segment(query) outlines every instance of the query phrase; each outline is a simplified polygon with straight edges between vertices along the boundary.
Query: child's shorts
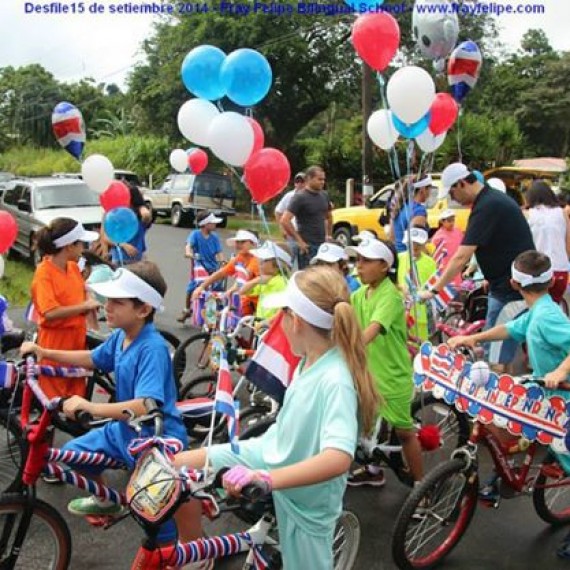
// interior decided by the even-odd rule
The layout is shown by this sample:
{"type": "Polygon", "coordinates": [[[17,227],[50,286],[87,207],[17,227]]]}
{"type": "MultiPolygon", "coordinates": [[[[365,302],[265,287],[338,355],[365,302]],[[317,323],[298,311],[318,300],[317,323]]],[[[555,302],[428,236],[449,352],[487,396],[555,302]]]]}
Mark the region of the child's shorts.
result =
{"type": "MultiPolygon", "coordinates": [[[[317,536],[306,533],[284,510],[281,506],[281,502],[286,499],[277,492],[274,496],[275,509],[278,521],[279,538],[283,561],[284,570],[297,570],[308,567],[312,570],[331,570],[333,566],[333,557],[332,553],[334,528],[328,536],[317,536]]],[[[262,446],[256,438],[245,441],[239,443],[239,456],[233,452],[230,444],[215,445],[210,448],[208,453],[213,469],[217,471],[224,467],[242,465],[252,470],[267,469],[267,465],[263,459],[261,450],[262,446]]]]}
{"type": "Polygon", "coordinates": [[[414,426],[413,420],[411,414],[411,407],[413,396],[413,391],[410,391],[409,395],[405,396],[386,398],[380,408],[379,415],[387,421],[393,428],[408,430],[413,428],[414,426]]]}

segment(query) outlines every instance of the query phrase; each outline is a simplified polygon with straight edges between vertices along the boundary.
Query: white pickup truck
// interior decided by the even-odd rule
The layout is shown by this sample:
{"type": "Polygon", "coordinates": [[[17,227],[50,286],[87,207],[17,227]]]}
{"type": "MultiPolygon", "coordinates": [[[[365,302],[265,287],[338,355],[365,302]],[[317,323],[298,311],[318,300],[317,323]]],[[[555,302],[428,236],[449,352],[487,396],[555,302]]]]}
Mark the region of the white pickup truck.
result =
{"type": "Polygon", "coordinates": [[[227,220],[227,216],[235,215],[235,194],[232,187],[230,176],[211,173],[197,174],[170,174],[159,189],[145,190],[143,196],[146,204],[153,211],[153,219],[157,216],[170,216],[172,226],[185,226],[192,225],[199,210],[210,210],[224,220],[219,226],[225,227],[227,220]]]}

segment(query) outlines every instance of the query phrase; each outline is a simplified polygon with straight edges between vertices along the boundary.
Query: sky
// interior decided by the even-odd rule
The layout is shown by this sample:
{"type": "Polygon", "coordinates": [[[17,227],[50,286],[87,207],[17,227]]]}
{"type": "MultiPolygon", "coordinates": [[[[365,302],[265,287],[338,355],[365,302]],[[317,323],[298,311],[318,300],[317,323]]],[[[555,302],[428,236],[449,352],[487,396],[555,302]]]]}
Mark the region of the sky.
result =
{"type": "MultiPolygon", "coordinates": [[[[150,35],[156,16],[139,14],[109,14],[111,4],[141,4],[144,0],[88,0],[84,2],[72,0],[63,0],[53,3],[48,0],[29,2],[25,0],[0,0],[0,67],[11,65],[16,67],[38,62],[61,82],[73,82],[85,77],[92,77],[98,82],[115,83],[124,88],[128,72],[136,62],[144,60],[139,46],[143,40],[150,35]],[[26,13],[26,9],[52,4],[84,6],[85,14],[48,14],[26,13]],[[90,14],[88,8],[95,3],[104,6],[105,14],[90,14]]],[[[506,15],[496,16],[502,29],[500,37],[508,46],[517,47],[525,31],[530,28],[542,28],[556,50],[570,51],[570,35],[567,30],[570,19],[570,2],[566,0],[526,0],[530,4],[539,4],[546,9],[543,15],[506,15]]],[[[505,4],[507,0],[494,0],[489,4],[505,4]]],[[[189,15],[186,17],[208,17],[204,15],[189,15]]],[[[161,0],[154,0],[157,5],[161,0]]]]}

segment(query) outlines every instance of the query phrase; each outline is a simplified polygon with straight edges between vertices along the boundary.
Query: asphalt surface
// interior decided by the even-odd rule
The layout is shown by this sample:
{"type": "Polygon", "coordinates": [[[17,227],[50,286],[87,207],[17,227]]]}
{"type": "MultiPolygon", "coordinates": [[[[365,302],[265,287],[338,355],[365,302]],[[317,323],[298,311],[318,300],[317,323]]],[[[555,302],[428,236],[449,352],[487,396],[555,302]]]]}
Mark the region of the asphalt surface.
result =
{"type": "MultiPolygon", "coordinates": [[[[555,550],[566,531],[562,529],[552,530],[534,514],[531,498],[524,496],[508,500],[503,500],[498,511],[479,506],[473,520],[462,541],[440,567],[450,570],[510,569],[525,570],[553,570],[570,568],[570,562],[557,560],[555,550]]],[[[47,485],[41,481],[38,485],[38,495],[57,508],[69,524],[73,542],[72,570],[106,570],[129,569],[143,533],[132,519],[128,519],[108,530],[93,529],[83,519],[67,514],[66,503],[79,494],[73,487],[47,485]]],[[[391,535],[394,522],[408,491],[389,471],[386,486],[382,488],[366,488],[348,489],[346,496],[346,508],[356,513],[360,520],[362,535],[359,553],[355,569],[392,570],[396,568],[391,557],[391,535]]],[[[182,328],[175,320],[183,305],[188,271],[187,263],[183,256],[184,242],[189,231],[156,224],[149,233],[149,258],[159,265],[167,281],[169,288],[166,298],[166,310],[158,316],[157,323],[184,338],[193,332],[190,328],[182,328]]],[[[209,533],[232,532],[246,527],[231,515],[226,515],[208,527],[209,533]]],[[[240,569],[243,560],[234,560],[217,564],[217,568],[240,569]]],[[[482,479],[490,464],[482,451],[482,479]]],[[[112,474],[111,480],[120,483],[125,479],[124,475],[112,474]]],[[[26,570],[40,570],[42,566],[38,566],[26,570]]],[[[307,567],[291,570],[311,570],[307,567]]]]}

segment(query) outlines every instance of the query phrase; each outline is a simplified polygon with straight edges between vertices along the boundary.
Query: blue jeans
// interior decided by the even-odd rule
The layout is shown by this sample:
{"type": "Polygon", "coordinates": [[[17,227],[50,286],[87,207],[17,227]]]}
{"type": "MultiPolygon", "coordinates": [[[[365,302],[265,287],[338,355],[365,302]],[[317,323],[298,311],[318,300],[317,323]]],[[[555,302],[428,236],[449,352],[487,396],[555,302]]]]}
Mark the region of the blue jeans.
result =
{"type": "Polygon", "coordinates": [[[297,258],[298,262],[298,269],[302,270],[309,266],[311,260],[317,253],[320,244],[314,244],[310,243],[312,244],[308,244],[309,248],[307,253],[305,254],[298,251],[298,256],[297,258]]]}
{"type": "MultiPolygon", "coordinates": [[[[519,343],[512,339],[497,342],[495,348],[491,348],[491,345],[496,343],[486,343],[485,352],[485,356],[492,364],[508,364],[514,360],[519,343]]],[[[519,300],[504,299],[489,293],[488,298],[488,304],[486,318],[485,331],[496,326],[498,317],[503,309],[511,304],[514,309],[522,302],[519,300]]],[[[522,311],[517,310],[510,320],[522,311]]],[[[502,322],[498,324],[506,324],[502,322]]]]}

